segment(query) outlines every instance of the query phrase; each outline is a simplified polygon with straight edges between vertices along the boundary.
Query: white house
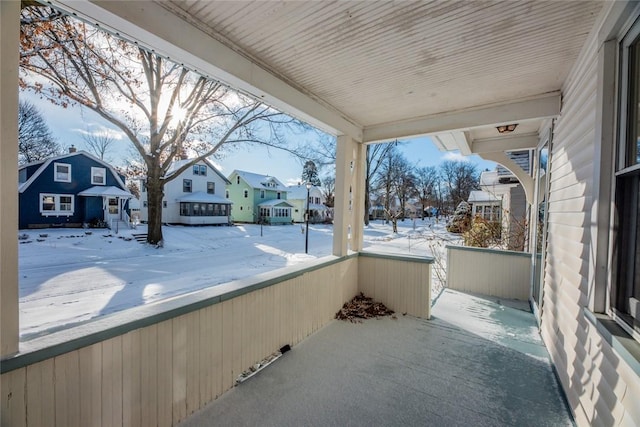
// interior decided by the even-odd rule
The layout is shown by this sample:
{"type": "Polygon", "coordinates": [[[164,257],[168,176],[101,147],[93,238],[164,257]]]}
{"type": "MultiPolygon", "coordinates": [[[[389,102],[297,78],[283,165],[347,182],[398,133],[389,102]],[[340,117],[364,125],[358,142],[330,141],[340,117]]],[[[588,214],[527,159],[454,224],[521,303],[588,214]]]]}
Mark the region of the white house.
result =
{"type": "MultiPolygon", "coordinates": [[[[165,184],[165,194],[162,204],[162,223],[193,225],[212,225],[229,224],[232,202],[225,197],[225,187],[229,182],[211,162],[205,159],[197,162],[180,173],[180,175],[165,184]]],[[[143,223],[148,220],[148,208],[146,187],[143,181],[140,186],[140,219],[143,223]]],[[[191,159],[180,159],[172,164],[166,175],[170,177],[186,164],[192,161],[191,159]]]]}
{"type": "MultiPolygon", "coordinates": [[[[287,201],[293,205],[292,214],[292,218],[294,222],[305,222],[305,214],[307,207],[306,199],[307,197],[307,190],[306,185],[302,184],[288,186],[288,197],[287,201]]],[[[324,205],[325,200],[319,187],[315,186],[311,186],[309,189],[309,202],[308,207],[310,211],[309,222],[321,222],[328,218],[329,209],[324,205]]]]}
{"type": "Polygon", "coordinates": [[[527,237],[527,218],[528,214],[526,196],[523,188],[515,176],[503,167],[499,167],[494,170],[482,172],[480,179],[480,190],[471,191],[468,200],[472,208],[472,214],[489,221],[498,221],[502,223],[503,236],[508,237],[506,241],[509,249],[518,250],[523,250],[523,245],[527,237]]]}

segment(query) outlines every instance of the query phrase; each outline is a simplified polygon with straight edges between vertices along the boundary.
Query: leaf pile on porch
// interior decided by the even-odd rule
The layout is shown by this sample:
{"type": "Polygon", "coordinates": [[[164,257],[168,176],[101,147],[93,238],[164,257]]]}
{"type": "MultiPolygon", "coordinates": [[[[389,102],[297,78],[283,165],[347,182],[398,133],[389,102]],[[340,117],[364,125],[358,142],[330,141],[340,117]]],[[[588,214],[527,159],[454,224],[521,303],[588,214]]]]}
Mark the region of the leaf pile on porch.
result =
{"type": "Polygon", "coordinates": [[[383,304],[379,302],[374,302],[372,298],[365,296],[362,292],[351,300],[345,303],[341,309],[336,314],[335,318],[339,320],[347,320],[353,323],[358,323],[365,319],[387,316],[391,316],[395,319],[394,311],[389,309],[383,304]]]}

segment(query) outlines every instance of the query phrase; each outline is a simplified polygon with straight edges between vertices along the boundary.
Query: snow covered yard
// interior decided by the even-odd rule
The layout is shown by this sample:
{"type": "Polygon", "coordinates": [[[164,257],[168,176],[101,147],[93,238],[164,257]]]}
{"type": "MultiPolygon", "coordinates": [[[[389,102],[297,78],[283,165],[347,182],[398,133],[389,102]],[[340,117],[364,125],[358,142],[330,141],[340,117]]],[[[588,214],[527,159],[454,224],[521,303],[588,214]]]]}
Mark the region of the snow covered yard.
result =
{"type": "MultiPolygon", "coordinates": [[[[264,272],[301,263],[332,254],[332,227],[325,225],[309,225],[309,254],[304,253],[304,227],[299,225],[287,226],[264,226],[247,224],[228,227],[198,227],[164,226],[165,248],[158,249],[131,239],[132,233],[145,232],[144,228],[122,230],[117,234],[105,229],[64,229],[22,230],[19,248],[21,338],[27,339],[115,312],[264,272]]],[[[441,289],[442,262],[446,244],[459,244],[459,238],[445,231],[443,222],[438,224],[428,219],[399,222],[399,233],[393,234],[390,225],[377,220],[364,229],[364,248],[379,251],[435,256],[440,260],[434,264],[433,295],[441,289]]]]}

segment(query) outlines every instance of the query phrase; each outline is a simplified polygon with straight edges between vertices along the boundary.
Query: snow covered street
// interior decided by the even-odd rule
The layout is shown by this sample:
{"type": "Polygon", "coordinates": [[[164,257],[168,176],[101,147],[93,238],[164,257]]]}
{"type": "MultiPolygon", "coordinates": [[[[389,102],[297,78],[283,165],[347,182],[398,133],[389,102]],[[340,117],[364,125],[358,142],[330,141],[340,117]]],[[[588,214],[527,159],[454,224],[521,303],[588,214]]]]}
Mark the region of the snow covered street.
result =
{"type": "MultiPolygon", "coordinates": [[[[106,229],[53,229],[20,231],[20,313],[21,335],[23,340],[90,320],[100,316],[227,282],[330,255],[332,246],[332,226],[311,224],[309,231],[309,254],[304,253],[304,226],[264,226],[244,224],[230,227],[195,227],[167,226],[163,228],[165,247],[159,249],[131,240],[132,230],[122,230],[117,235],[106,229]]],[[[443,253],[445,244],[457,241],[458,237],[445,232],[443,223],[431,225],[431,219],[399,222],[399,234],[391,233],[391,226],[378,221],[365,228],[364,248],[388,252],[430,255],[435,251],[443,253]]]]}

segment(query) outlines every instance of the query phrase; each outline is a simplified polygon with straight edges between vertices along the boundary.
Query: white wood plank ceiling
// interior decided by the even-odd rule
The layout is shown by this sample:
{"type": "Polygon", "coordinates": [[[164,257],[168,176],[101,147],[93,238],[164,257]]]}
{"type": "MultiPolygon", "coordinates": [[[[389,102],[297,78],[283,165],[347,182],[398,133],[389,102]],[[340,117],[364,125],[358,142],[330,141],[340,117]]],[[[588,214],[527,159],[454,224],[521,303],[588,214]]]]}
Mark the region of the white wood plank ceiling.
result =
{"type": "Polygon", "coordinates": [[[579,52],[602,7],[602,2],[580,1],[232,1],[173,0],[161,3],[169,10],[301,91],[332,107],[357,125],[366,128],[423,117],[535,97],[559,90],[579,52]]]}

